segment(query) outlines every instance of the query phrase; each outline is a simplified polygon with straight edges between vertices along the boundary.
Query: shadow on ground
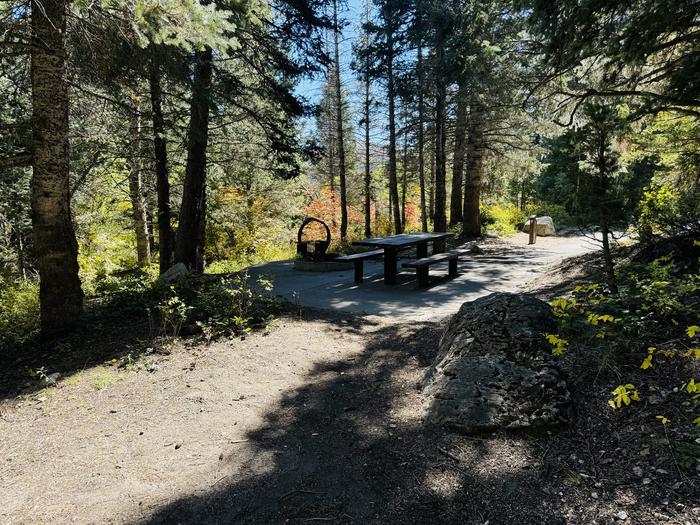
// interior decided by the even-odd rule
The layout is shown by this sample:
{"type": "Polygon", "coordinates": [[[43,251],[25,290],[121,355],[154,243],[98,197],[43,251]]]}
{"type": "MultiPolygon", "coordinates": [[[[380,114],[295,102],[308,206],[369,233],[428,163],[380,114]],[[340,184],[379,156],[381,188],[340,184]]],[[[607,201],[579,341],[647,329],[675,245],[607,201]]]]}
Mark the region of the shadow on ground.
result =
{"type": "Polygon", "coordinates": [[[331,361],[315,366],[303,387],[287,392],[280,403],[268,410],[264,424],[247,435],[248,443],[233,446],[225,458],[224,475],[211,487],[196,487],[194,493],[157,510],[144,523],[503,523],[563,523],[554,498],[540,491],[542,474],[537,463],[546,453],[547,445],[535,439],[507,436],[490,436],[486,439],[450,435],[438,429],[427,429],[421,426],[417,383],[434,358],[441,327],[435,322],[387,325],[370,332],[365,351],[355,358],[331,361]]]}

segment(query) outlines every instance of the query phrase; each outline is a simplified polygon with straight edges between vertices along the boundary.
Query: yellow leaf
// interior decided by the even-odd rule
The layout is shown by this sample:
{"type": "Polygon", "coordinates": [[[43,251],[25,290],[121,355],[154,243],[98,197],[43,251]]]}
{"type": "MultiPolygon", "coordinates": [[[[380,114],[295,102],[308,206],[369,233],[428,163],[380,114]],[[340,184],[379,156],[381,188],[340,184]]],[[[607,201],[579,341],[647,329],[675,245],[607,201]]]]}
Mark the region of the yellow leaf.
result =
{"type": "Polygon", "coordinates": [[[670,420],[664,416],[660,415],[659,415],[655,417],[658,419],[659,419],[662,424],[662,425],[666,425],[670,420]]]}
{"type": "Polygon", "coordinates": [[[651,367],[652,367],[652,355],[650,354],[645,358],[640,367],[640,368],[645,370],[651,367]]]}
{"type": "Polygon", "coordinates": [[[691,338],[695,337],[696,333],[700,331],[700,326],[696,325],[690,325],[692,326],[688,326],[686,331],[688,336],[691,338]]]}
{"type": "Polygon", "coordinates": [[[614,409],[616,408],[615,402],[613,400],[609,400],[608,403],[609,406],[614,409]]]}

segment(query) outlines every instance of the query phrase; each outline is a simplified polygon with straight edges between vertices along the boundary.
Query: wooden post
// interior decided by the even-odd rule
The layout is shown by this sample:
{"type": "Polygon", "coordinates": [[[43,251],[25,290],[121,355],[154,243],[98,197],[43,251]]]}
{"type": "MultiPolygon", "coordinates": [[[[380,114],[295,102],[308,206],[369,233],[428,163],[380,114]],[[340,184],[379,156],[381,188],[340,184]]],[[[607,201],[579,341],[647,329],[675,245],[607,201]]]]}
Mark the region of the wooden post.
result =
{"type": "Polygon", "coordinates": [[[356,259],[354,262],[354,283],[359,284],[363,282],[363,259],[356,259]]]}
{"type": "Polygon", "coordinates": [[[537,219],[536,215],[529,216],[529,245],[532,245],[536,243],[537,233],[536,234],[537,223],[537,219]]]}

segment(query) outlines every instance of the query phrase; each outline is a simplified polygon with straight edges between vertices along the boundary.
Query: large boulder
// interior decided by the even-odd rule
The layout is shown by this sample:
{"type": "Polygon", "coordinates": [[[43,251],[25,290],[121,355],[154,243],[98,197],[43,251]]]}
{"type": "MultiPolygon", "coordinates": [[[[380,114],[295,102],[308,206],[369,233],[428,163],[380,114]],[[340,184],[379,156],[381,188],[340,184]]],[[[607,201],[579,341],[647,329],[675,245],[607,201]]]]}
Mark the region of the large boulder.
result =
{"type": "Polygon", "coordinates": [[[178,262],[160,275],[156,281],[157,286],[166,286],[175,283],[183,277],[189,273],[189,271],[185,264],[181,262],[178,262]]]}
{"type": "MultiPolygon", "coordinates": [[[[541,217],[537,217],[536,232],[538,236],[550,236],[556,234],[556,229],[552,218],[548,216],[543,216],[541,217]]],[[[529,234],[530,226],[529,220],[524,223],[523,231],[529,234]]]]}
{"type": "Polygon", "coordinates": [[[552,355],[543,333],[556,331],[556,322],[549,305],[532,296],[506,293],[496,293],[462,305],[459,311],[450,321],[440,341],[438,357],[424,379],[423,392],[426,397],[426,422],[468,433],[505,429],[548,428],[566,423],[570,419],[571,405],[570,394],[565,380],[552,355]]]}

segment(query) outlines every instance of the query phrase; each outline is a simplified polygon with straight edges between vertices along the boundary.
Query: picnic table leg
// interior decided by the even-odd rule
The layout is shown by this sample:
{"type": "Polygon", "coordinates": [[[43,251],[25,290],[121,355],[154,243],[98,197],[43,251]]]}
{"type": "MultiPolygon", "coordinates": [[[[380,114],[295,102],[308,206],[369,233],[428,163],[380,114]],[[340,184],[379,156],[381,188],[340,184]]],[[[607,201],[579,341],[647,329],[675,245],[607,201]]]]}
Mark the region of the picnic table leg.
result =
{"type": "Polygon", "coordinates": [[[427,257],[428,253],[427,242],[423,242],[416,245],[417,260],[418,259],[419,259],[427,257]]]}
{"type": "Polygon", "coordinates": [[[454,259],[450,259],[448,263],[449,265],[449,271],[448,273],[449,277],[457,277],[458,273],[458,260],[459,259],[455,258],[454,259]]]}
{"type": "Polygon", "coordinates": [[[445,239],[438,239],[433,242],[433,254],[437,254],[445,252],[445,250],[446,244],[445,239]]]}
{"type": "Polygon", "coordinates": [[[363,261],[362,259],[358,259],[354,261],[354,281],[357,285],[363,282],[363,261]]]}
{"type": "Polygon", "coordinates": [[[421,288],[426,288],[429,284],[429,269],[428,265],[423,267],[417,268],[417,274],[418,286],[421,288]]]}
{"type": "Polygon", "coordinates": [[[387,285],[396,285],[397,267],[397,253],[395,249],[391,248],[385,248],[384,253],[384,283],[387,285]]]}

